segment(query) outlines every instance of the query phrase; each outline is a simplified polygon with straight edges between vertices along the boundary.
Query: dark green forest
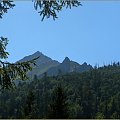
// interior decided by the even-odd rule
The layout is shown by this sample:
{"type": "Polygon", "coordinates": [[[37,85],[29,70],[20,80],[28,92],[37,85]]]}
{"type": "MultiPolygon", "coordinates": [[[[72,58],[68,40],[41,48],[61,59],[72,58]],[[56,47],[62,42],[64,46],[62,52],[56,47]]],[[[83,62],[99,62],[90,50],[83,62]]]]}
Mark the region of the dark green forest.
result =
{"type": "MultiPolygon", "coordinates": [[[[30,70],[32,70],[31,64],[35,66],[35,60],[39,58],[34,58],[34,59],[26,62],[18,63],[12,64],[14,63],[5,62],[9,55],[10,54],[6,51],[6,47],[8,43],[8,39],[4,37],[0,37],[0,119],[5,119],[3,118],[10,119],[17,119],[21,118],[25,119],[41,118],[64,119],[70,118],[78,119],[82,118],[91,119],[106,119],[110,118],[112,119],[116,119],[120,118],[120,86],[119,88],[120,82],[120,63],[114,63],[110,65],[105,65],[102,67],[95,67],[87,72],[79,73],[75,72],[64,74],[60,71],[58,75],[50,77],[45,73],[42,79],[35,75],[32,80],[24,80],[27,79],[26,73],[30,70]],[[18,78],[26,81],[20,81],[18,84],[14,83],[14,80],[18,79],[18,78]]],[[[76,7],[80,6],[82,4],[78,0],[70,1],[51,1],[37,0],[33,1],[35,10],[37,10],[40,16],[42,16],[42,22],[44,18],[48,18],[52,17],[55,20],[57,17],[57,13],[61,11],[63,8],[67,8],[76,7]]],[[[0,0],[0,19],[3,17],[4,13],[7,13],[9,9],[14,7],[15,5],[13,1],[7,0],[0,0]]]]}
{"type": "Polygon", "coordinates": [[[2,90],[0,93],[0,118],[62,118],[76,118],[74,119],[81,118],[120,118],[120,67],[120,63],[119,62],[117,63],[113,63],[112,65],[108,65],[101,67],[95,67],[91,70],[87,72],[80,73],[76,73],[76,72],[63,75],[60,72],[59,75],[50,77],[45,74],[44,73],[44,77],[40,79],[35,75],[34,79],[31,82],[27,81],[23,82],[19,82],[15,89],[8,90],[2,90]]]}

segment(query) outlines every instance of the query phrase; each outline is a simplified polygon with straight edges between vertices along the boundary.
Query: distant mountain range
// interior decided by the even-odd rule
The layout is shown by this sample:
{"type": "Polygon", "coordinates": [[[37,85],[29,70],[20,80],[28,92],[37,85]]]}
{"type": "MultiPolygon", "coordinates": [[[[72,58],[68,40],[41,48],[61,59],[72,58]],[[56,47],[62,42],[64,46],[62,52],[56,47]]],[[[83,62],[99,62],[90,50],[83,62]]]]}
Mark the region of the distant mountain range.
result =
{"type": "Polygon", "coordinates": [[[36,75],[39,77],[44,76],[42,75],[46,72],[48,76],[55,76],[59,74],[60,71],[63,74],[73,72],[77,72],[81,73],[82,72],[88,71],[93,68],[92,67],[92,66],[87,64],[86,62],[81,65],[79,63],[72,61],[67,57],[64,59],[62,63],[57,62],[59,61],[53,60],[50,58],[41,53],[41,52],[38,51],[33,54],[28,56],[27,56],[17,62],[23,62],[34,59],[35,58],[39,57],[36,61],[36,65],[38,66],[33,66],[33,70],[28,73],[28,76],[31,78],[33,78],[35,74],[36,75]]]}

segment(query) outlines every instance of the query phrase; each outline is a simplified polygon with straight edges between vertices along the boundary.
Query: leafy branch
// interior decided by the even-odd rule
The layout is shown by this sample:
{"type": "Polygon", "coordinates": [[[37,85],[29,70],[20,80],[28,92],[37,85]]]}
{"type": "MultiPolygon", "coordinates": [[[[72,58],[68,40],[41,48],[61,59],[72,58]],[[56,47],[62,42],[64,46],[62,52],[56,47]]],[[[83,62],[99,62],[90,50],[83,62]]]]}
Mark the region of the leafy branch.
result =
{"type": "Polygon", "coordinates": [[[77,7],[82,4],[77,0],[35,0],[34,2],[34,6],[35,10],[38,10],[38,8],[42,11],[37,12],[41,15],[39,16],[42,16],[42,22],[46,16],[46,18],[48,18],[53,17],[54,21],[57,17],[57,12],[61,11],[63,8],[64,7],[68,8],[69,6],[69,8],[73,7],[77,7]]]}
{"type": "MultiPolygon", "coordinates": [[[[34,4],[34,7],[36,11],[39,9],[39,12],[37,12],[41,15],[39,16],[42,16],[42,22],[46,16],[46,18],[48,18],[53,17],[54,21],[57,17],[57,12],[60,12],[63,8],[64,7],[72,9],[70,8],[74,7],[77,7],[82,4],[81,3],[79,0],[33,0],[34,4]]],[[[0,0],[0,18],[2,18],[3,14],[8,12],[8,9],[13,8],[15,5],[12,0],[0,0]]]]}
{"type": "MultiPolygon", "coordinates": [[[[0,60],[0,88],[3,89],[8,89],[13,87],[14,85],[14,84],[13,80],[20,79],[24,80],[28,79],[27,74],[27,72],[32,70],[32,66],[31,68],[32,65],[36,65],[35,61],[40,57],[36,57],[38,58],[35,58],[31,60],[24,62],[19,62],[15,63],[3,62],[4,61],[0,60]]],[[[6,51],[6,47],[8,43],[8,42],[7,38],[1,37],[0,44],[0,58],[2,59],[6,59],[8,57],[9,53],[7,52],[6,51]]]]}
{"type": "Polygon", "coordinates": [[[8,12],[8,9],[12,8],[16,5],[12,3],[14,2],[10,0],[0,0],[0,18],[2,18],[3,14],[8,12]]]}

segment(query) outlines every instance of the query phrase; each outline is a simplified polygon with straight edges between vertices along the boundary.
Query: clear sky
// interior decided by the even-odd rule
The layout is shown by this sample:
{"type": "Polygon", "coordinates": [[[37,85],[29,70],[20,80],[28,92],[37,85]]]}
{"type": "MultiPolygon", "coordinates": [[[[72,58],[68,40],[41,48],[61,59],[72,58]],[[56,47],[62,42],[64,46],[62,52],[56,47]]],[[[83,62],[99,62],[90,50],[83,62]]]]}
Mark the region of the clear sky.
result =
{"type": "Polygon", "coordinates": [[[38,13],[34,9],[32,0],[30,1],[22,1],[16,2],[16,6],[12,9],[8,11],[8,13],[3,16],[3,19],[0,19],[0,36],[8,37],[9,43],[7,49],[9,51],[10,55],[8,60],[11,62],[14,62],[22,58],[27,55],[33,54],[34,52],[39,51],[48,56],[60,62],[67,56],[72,60],[81,63],[86,62],[93,65],[98,64],[102,65],[110,63],[114,61],[120,61],[120,1],[92,1],[86,1],[82,2],[82,6],[75,8],[69,9],[65,9],[61,12],[57,14],[59,18],[54,21],[51,19],[46,19],[41,23],[41,18],[38,13]]]}

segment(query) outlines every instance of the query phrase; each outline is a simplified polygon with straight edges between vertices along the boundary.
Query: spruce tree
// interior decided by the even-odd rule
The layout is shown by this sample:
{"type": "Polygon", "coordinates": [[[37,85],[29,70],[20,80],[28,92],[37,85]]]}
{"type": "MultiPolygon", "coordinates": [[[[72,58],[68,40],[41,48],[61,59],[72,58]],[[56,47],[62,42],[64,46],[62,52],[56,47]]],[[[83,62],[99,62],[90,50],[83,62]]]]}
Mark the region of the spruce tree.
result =
{"type": "Polygon", "coordinates": [[[24,110],[24,117],[27,118],[33,118],[35,116],[32,116],[32,115],[34,104],[35,97],[33,92],[31,91],[29,91],[28,96],[27,96],[25,105],[24,110]]]}
{"type": "Polygon", "coordinates": [[[68,114],[68,107],[67,98],[63,89],[61,85],[59,85],[54,89],[52,97],[52,103],[50,105],[50,111],[49,118],[60,119],[65,119],[69,117],[68,114]]]}

